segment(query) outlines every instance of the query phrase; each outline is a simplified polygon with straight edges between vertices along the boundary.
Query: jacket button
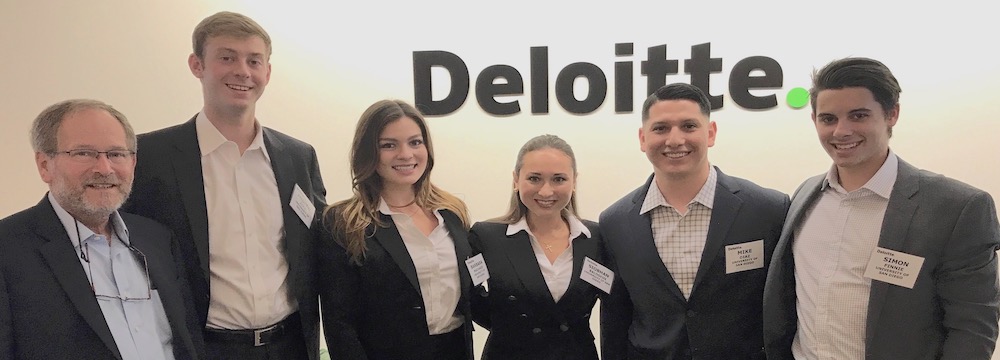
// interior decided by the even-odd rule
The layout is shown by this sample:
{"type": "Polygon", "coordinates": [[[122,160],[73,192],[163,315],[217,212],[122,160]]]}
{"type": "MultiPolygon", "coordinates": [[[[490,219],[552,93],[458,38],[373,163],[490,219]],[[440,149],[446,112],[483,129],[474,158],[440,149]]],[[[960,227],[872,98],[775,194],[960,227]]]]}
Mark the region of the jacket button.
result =
{"type": "Polygon", "coordinates": [[[422,306],[415,306],[411,309],[416,310],[422,310],[422,306]]]}
{"type": "Polygon", "coordinates": [[[517,298],[515,296],[511,295],[507,297],[507,300],[512,302],[517,300],[517,298]]]}
{"type": "Polygon", "coordinates": [[[569,330],[569,329],[568,325],[564,324],[561,324],[560,327],[559,327],[562,332],[565,332],[569,330]]]}
{"type": "Polygon", "coordinates": [[[527,318],[528,317],[526,313],[522,313],[521,315],[520,313],[520,317],[525,318],[527,318]]]}
{"type": "Polygon", "coordinates": [[[533,328],[531,333],[538,334],[542,332],[542,329],[538,328],[533,328]]]}
{"type": "Polygon", "coordinates": [[[696,314],[696,312],[692,310],[688,310],[686,313],[687,317],[694,317],[696,314]]]}

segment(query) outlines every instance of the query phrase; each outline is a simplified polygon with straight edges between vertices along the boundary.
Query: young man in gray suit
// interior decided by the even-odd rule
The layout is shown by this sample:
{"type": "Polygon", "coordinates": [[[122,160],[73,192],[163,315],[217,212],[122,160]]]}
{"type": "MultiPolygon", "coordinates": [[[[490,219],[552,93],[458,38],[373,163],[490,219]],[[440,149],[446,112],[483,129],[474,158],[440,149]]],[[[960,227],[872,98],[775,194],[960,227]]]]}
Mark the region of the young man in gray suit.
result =
{"type": "Polygon", "coordinates": [[[210,359],[319,359],[319,306],[314,281],[315,210],[325,207],[325,190],[313,146],[261,125],[256,116],[256,105],[271,77],[271,39],[265,30],[251,18],[233,12],[221,12],[205,18],[193,31],[193,52],[188,59],[189,70],[202,84],[204,103],[202,110],[185,123],[138,136],[140,152],[135,177],[135,193],[126,208],[164,223],[180,238],[210,359]]]}
{"type": "Polygon", "coordinates": [[[998,289],[996,248],[1000,245],[1000,232],[995,205],[989,194],[958,181],[914,167],[891,151],[888,143],[900,115],[899,84],[888,68],[879,61],[865,58],[846,58],[830,63],[814,74],[811,95],[813,121],[822,145],[834,162],[827,172],[806,180],[796,192],[769,272],[764,297],[765,342],[768,359],[990,359],[998,333],[998,289]]]}
{"type": "Polygon", "coordinates": [[[708,162],[708,148],[714,145],[717,126],[709,120],[710,104],[706,95],[697,87],[686,84],[671,84],[661,88],[648,97],[643,106],[639,143],[655,170],[645,184],[612,205],[600,215],[600,226],[610,267],[615,276],[610,294],[602,300],[601,313],[602,359],[763,359],[761,301],[767,266],[781,229],[789,203],[787,195],[723,173],[708,162]]]}

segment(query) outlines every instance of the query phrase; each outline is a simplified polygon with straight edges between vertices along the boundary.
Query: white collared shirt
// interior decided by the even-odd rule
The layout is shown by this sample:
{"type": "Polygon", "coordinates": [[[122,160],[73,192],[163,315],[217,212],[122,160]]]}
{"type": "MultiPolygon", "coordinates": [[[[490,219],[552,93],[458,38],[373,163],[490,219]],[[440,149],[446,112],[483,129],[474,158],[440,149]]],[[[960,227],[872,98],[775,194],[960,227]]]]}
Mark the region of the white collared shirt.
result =
{"type": "Polygon", "coordinates": [[[806,212],[800,225],[794,230],[793,255],[795,267],[798,327],[792,346],[793,355],[798,359],[848,360],[865,358],[865,342],[868,305],[872,280],[864,277],[867,264],[878,242],[883,220],[898,171],[898,158],[890,151],[884,164],[864,186],[848,193],[840,184],[836,166],[832,166],[821,186],[821,195],[812,207],[806,212]]]}
{"type": "Polygon", "coordinates": [[[74,218],[56,201],[53,195],[49,192],[48,199],[66,231],[88,279],[91,283],[98,303],[123,360],[173,360],[172,332],[157,290],[153,289],[145,264],[124,244],[130,244],[128,229],[117,211],[111,214],[109,222],[114,230],[111,241],[105,236],[97,234],[74,218]],[[114,297],[141,299],[149,296],[148,300],[122,300],[114,297]]]}
{"type": "Polygon", "coordinates": [[[710,166],[709,176],[699,193],[687,204],[688,210],[686,214],[681,214],[667,202],[657,186],[654,178],[649,187],[639,213],[644,214],[651,211],[651,228],[657,251],[664,265],[686,298],[690,296],[705,245],[711,219],[717,180],[717,170],[710,166]]]}
{"type": "Polygon", "coordinates": [[[588,228],[576,217],[571,214],[566,219],[569,226],[569,240],[567,248],[558,256],[554,262],[550,262],[543,248],[528,226],[526,218],[522,217],[517,223],[508,225],[506,232],[508,236],[524,231],[529,237],[533,251],[547,287],[554,301],[558,302],[567,290],[572,279],[573,265],[573,240],[582,234],[589,238],[591,234],[588,228]]]}
{"type": "Polygon", "coordinates": [[[379,211],[391,217],[415,266],[430,335],[444,334],[456,329],[464,324],[464,317],[456,310],[460,298],[461,288],[457,256],[453,240],[438,209],[433,212],[439,224],[428,235],[424,235],[413,222],[410,216],[404,213],[392,211],[384,200],[380,198],[379,211]]]}
{"type": "Polygon", "coordinates": [[[266,327],[281,321],[297,309],[297,303],[290,295],[287,281],[288,265],[281,249],[283,234],[283,212],[276,181],[267,150],[264,145],[261,125],[255,123],[256,135],[249,147],[241,155],[236,143],[226,139],[202,112],[197,115],[196,126],[201,156],[209,228],[210,296],[207,324],[209,328],[234,329],[253,329],[266,327]]]}

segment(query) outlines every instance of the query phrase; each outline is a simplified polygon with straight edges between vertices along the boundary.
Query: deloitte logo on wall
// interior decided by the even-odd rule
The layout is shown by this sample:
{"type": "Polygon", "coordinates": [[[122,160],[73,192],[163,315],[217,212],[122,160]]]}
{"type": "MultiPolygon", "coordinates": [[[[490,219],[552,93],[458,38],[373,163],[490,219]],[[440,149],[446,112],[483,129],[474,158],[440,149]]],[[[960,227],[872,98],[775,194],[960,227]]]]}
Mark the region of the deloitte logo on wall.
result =
{"type": "MultiPolygon", "coordinates": [[[[415,105],[428,116],[447,115],[459,109],[468,97],[470,89],[470,74],[465,63],[458,55],[445,51],[413,51],[413,65],[415,105]],[[451,81],[451,86],[446,96],[437,101],[432,98],[432,70],[436,66],[447,71],[451,81]]],[[[767,56],[750,56],[738,61],[732,68],[728,76],[728,96],[740,107],[753,110],[765,110],[778,106],[777,94],[759,96],[752,94],[751,90],[781,89],[783,85],[783,70],[778,62],[767,56]]],[[[606,100],[609,84],[607,77],[599,66],[586,62],[577,62],[565,66],[555,75],[555,96],[559,105],[568,112],[576,114],[587,114],[599,108],[606,100]],[[582,76],[588,85],[586,97],[579,99],[574,91],[574,82],[582,76]]],[[[521,99],[499,102],[497,96],[515,96],[524,94],[525,80],[520,71],[512,66],[500,64],[487,67],[480,72],[475,81],[475,98],[481,108],[491,115],[511,115],[521,112],[521,99]]],[[[690,83],[702,89],[710,98],[713,110],[723,107],[724,95],[710,88],[710,76],[722,72],[722,58],[711,57],[711,43],[692,45],[690,58],[684,60],[684,73],[690,75],[690,83]]],[[[548,47],[530,47],[530,66],[528,79],[530,90],[529,101],[532,114],[547,114],[549,110],[549,80],[548,47]]],[[[646,79],[648,95],[666,83],[666,76],[678,74],[680,60],[667,58],[667,45],[648,47],[646,60],[639,62],[640,72],[646,79]]],[[[635,98],[633,94],[634,64],[631,60],[614,62],[614,108],[616,113],[629,113],[634,111],[635,98]]],[[[801,108],[808,103],[808,92],[802,88],[794,88],[786,94],[786,101],[791,108],[801,108]]],[[[633,56],[633,43],[616,43],[615,56],[633,56]]],[[[640,95],[640,105],[647,95],[640,95]]]]}

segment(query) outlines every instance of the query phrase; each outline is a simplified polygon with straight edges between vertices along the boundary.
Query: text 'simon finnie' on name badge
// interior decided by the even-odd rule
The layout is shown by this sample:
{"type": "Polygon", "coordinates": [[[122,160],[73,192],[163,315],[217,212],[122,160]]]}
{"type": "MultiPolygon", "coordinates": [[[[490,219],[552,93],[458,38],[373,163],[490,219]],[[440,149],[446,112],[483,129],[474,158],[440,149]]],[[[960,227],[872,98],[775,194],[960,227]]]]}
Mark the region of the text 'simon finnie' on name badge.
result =
{"type": "Polygon", "coordinates": [[[880,247],[876,247],[871,256],[864,275],[865,277],[903,287],[912,289],[914,285],[921,268],[924,261],[923,257],[913,255],[880,247]]]}
{"type": "Polygon", "coordinates": [[[731,245],[727,245],[725,249],[726,253],[726,273],[729,274],[743,271],[763,268],[764,264],[764,241],[762,239],[754,241],[731,245]]]}

